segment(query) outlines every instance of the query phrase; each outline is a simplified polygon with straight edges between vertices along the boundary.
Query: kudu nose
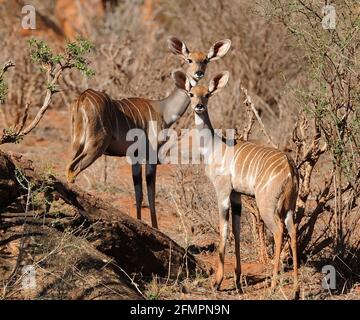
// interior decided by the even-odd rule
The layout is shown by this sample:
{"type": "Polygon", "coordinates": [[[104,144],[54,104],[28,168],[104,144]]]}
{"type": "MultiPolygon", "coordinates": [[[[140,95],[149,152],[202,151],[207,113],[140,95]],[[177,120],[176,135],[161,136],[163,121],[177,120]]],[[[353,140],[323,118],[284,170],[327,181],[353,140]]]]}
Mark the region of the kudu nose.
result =
{"type": "Polygon", "coordinates": [[[204,76],[204,72],[202,71],[198,71],[197,70],[196,75],[198,78],[202,78],[204,76]]]}

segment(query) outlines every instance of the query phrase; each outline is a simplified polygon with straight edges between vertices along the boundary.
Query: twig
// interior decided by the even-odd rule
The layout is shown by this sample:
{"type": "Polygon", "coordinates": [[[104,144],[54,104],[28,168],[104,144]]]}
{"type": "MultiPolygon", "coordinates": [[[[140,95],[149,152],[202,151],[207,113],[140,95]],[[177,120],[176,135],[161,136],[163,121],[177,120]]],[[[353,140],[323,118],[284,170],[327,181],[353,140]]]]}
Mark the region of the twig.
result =
{"type": "MultiPolygon", "coordinates": [[[[188,261],[188,249],[189,245],[188,240],[188,234],[181,210],[179,208],[174,197],[173,193],[170,193],[171,196],[176,208],[181,220],[182,225],[184,229],[185,237],[185,251],[184,255],[186,268],[187,279],[189,278],[188,261]]],[[[181,269],[180,269],[177,276],[176,283],[181,273],[181,269]]]]}
{"type": "Polygon", "coordinates": [[[49,66],[47,69],[47,78],[52,80],[49,83],[43,103],[40,109],[32,122],[24,129],[25,124],[28,114],[29,105],[28,102],[25,106],[24,112],[17,130],[13,132],[12,130],[5,130],[4,128],[3,134],[0,139],[0,144],[11,143],[17,142],[22,139],[22,138],[33,130],[38,124],[43,117],[49,106],[53,95],[56,91],[52,89],[56,84],[62,72],[68,66],[59,66],[56,71],[54,75],[52,75],[52,70],[49,66]]]}
{"type": "Polygon", "coordinates": [[[243,136],[244,140],[248,140],[253,126],[255,121],[254,113],[253,113],[251,108],[248,103],[247,105],[246,103],[246,109],[248,117],[248,121],[246,126],[244,128],[243,132],[243,136]]]}
{"type": "MultiPolygon", "coordinates": [[[[38,112],[34,120],[23,130],[18,135],[22,136],[26,135],[32,131],[38,124],[42,118],[49,106],[51,102],[52,97],[55,92],[50,88],[55,85],[57,82],[61,74],[64,69],[64,67],[60,67],[56,72],[53,78],[48,86],[47,92],[42,106],[38,112]]],[[[50,76],[51,70],[48,71],[48,76],[50,76]]]]}
{"type": "Polygon", "coordinates": [[[4,75],[8,70],[9,68],[14,67],[15,67],[15,64],[10,60],[7,62],[6,62],[0,72],[0,79],[2,79],[4,75]]]}
{"type": "Polygon", "coordinates": [[[273,141],[269,134],[268,134],[264,125],[252,100],[248,93],[247,89],[241,86],[241,90],[243,91],[245,95],[245,99],[244,102],[246,106],[250,107],[255,116],[257,120],[260,125],[262,131],[266,137],[267,139],[267,143],[274,147],[274,148],[278,148],[278,147],[273,141]]]}
{"type": "Polygon", "coordinates": [[[31,195],[32,187],[31,182],[28,180],[23,176],[23,177],[27,183],[26,187],[19,179],[18,181],[21,186],[26,190],[27,190],[27,197],[25,211],[24,215],[23,230],[22,230],[18,256],[13,270],[7,280],[3,290],[3,295],[5,298],[6,294],[6,290],[8,286],[12,285],[14,278],[17,273],[22,259],[25,237],[25,231],[27,223],[27,215],[29,210],[30,204],[31,195]]]}
{"type": "Polygon", "coordinates": [[[140,289],[138,284],[134,282],[134,281],[130,276],[125,270],[115,263],[112,263],[112,265],[119,269],[129,280],[131,283],[142,297],[145,299],[146,299],[146,297],[142,292],[140,289]]]}

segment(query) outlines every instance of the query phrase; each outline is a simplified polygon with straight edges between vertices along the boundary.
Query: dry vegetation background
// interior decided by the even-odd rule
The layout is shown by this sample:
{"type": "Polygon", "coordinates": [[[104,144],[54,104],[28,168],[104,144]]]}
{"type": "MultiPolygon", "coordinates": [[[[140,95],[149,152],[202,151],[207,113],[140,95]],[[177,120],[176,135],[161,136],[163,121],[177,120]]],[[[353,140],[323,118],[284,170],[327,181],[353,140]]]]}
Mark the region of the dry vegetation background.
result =
{"type": "MultiPolygon", "coordinates": [[[[67,39],[74,40],[79,34],[94,44],[94,50],[87,56],[96,76],[88,77],[73,69],[64,71],[58,82],[60,91],[56,93],[42,122],[18,144],[4,144],[1,149],[23,153],[46,171],[62,179],[66,163],[69,158],[69,107],[80,92],[89,87],[107,92],[114,98],[137,96],[157,99],[165,96],[174,88],[170,72],[181,67],[182,62],[167,50],[166,39],[170,34],[184,40],[190,49],[207,50],[216,40],[230,38],[233,46],[225,58],[209,67],[205,82],[218,71],[229,70],[232,77],[227,87],[210,101],[209,112],[215,128],[238,128],[240,133],[252,122],[250,138],[266,140],[263,130],[249,109],[253,103],[272,142],[282,150],[289,152],[297,163],[301,177],[300,194],[296,216],[300,242],[302,297],[306,299],[341,298],[359,298],[360,254],[359,170],[360,92],[359,48],[360,44],[360,7],[357,1],[347,0],[332,1],[337,11],[337,25],[335,30],[323,30],[321,8],[327,1],[276,0],[176,1],[152,0],[28,1],[37,9],[37,31],[22,30],[20,26],[22,1],[0,0],[0,60],[1,66],[10,59],[17,64],[3,75],[8,87],[5,103],[0,105],[0,125],[8,129],[21,122],[25,105],[30,104],[27,124],[34,118],[45,98],[46,76],[30,60],[27,39],[33,37],[44,39],[55,52],[63,50],[67,39]],[[334,265],[337,273],[337,288],[331,291],[321,288],[321,268],[328,264],[334,265]]],[[[180,165],[160,168],[157,186],[157,206],[160,217],[160,229],[182,245],[196,252],[204,250],[199,256],[213,265],[217,240],[217,210],[212,187],[205,177],[201,166],[180,165]]],[[[266,278],[267,255],[272,256],[271,238],[266,234],[266,254],[260,250],[262,225],[251,200],[245,199],[241,240],[242,259],[249,274],[244,297],[252,299],[269,298],[267,289],[257,284],[266,278]]],[[[79,183],[84,189],[115,203],[118,207],[132,214],[133,194],[130,171],[124,160],[102,157],[81,176],[79,183]]],[[[235,290],[216,294],[209,287],[209,281],[200,277],[183,283],[156,278],[139,280],[148,298],[194,297],[227,298],[241,298],[235,290]]],[[[288,283],[287,264],[292,264],[289,258],[283,267],[283,278],[280,290],[272,298],[285,298],[288,283]]],[[[193,126],[193,118],[189,109],[174,128],[178,129],[193,126]]],[[[231,266],[229,262],[227,279],[231,286],[231,266]]],[[[230,260],[232,249],[230,238],[228,248],[230,260]]],[[[50,297],[69,297],[61,294],[50,297]]]]}

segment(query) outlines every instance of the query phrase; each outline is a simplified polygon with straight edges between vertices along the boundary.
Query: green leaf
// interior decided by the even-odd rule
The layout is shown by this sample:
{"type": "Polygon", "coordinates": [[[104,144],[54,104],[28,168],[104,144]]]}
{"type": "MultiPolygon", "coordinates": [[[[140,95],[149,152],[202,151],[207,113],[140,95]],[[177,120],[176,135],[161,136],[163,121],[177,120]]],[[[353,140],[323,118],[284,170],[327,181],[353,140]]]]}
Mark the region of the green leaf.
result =
{"type": "Polygon", "coordinates": [[[87,60],[84,56],[90,52],[94,48],[93,44],[89,41],[85,39],[81,38],[76,38],[78,39],[74,42],[70,42],[67,46],[66,51],[70,58],[75,68],[76,68],[84,74],[89,77],[94,75],[96,73],[89,67],[89,63],[87,60]]]}
{"type": "Polygon", "coordinates": [[[54,64],[54,60],[56,61],[58,56],[54,56],[54,55],[51,49],[45,42],[46,41],[35,39],[36,38],[31,38],[28,42],[28,43],[30,47],[30,53],[31,61],[34,63],[48,64],[52,65],[54,64]]]}

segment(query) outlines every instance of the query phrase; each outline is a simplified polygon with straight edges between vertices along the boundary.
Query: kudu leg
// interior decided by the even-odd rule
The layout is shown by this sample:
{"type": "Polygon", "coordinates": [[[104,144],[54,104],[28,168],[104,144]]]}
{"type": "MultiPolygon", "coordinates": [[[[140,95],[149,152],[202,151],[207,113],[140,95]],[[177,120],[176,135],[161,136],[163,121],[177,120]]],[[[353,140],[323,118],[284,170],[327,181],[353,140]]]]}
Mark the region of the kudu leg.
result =
{"type": "Polygon", "coordinates": [[[74,154],[75,156],[67,167],[67,179],[69,183],[73,183],[80,172],[84,170],[88,167],[103,154],[106,149],[108,145],[104,139],[99,142],[94,141],[92,144],[85,145],[85,147],[74,154]]]}
{"type": "Polygon", "coordinates": [[[151,215],[152,227],[157,228],[158,228],[158,226],[155,207],[156,184],[156,174],[157,164],[146,164],[146,181],[147,187],[148,199],[150,210],[151,215]]]}
{"type": "Polygon", "coordinates": [[[293,260],[293,271],[294,293],[294,298],[298,300],[300,291],[299,293],[298,272],[298,266],[297,245],[297,235],[296,226],[294,222],[293,212],[291,209],[287,214],[287,216],[285,222],[290,238],[291,244],[291,248],[293,260]]]}
{"type": "Polygon", "coordinates": [[[241,207],[241,203],[235,202],[235,200],[231,200],[232,216],[232,231],[234,236],[235,242],[235,260],[236,258],[235,264],[236,286],[240,291],[241,289],[241,269],[240,248],[240,227],[241,207]]]}
{"type": "Polygon", "coordinates": [[[137,219],[141,220],[141,208],[143,199],[142,180],[142,167],[140,163],[137,163],[132,165],[132,175],[135,193],[136,207],[137,215],[137,219]]]}
{"type": "Polygon", "coordinates": [[[271,290],[274,290],[277,283],[278,273],[279,271],[280,259],[282,247],[283,237],[283,230],[284,228],[282,223],[278,217],[276,215],[274,223],[276,226],[273,231],[275,246],[274,263],[273,270],[273,274],[271,284],[271,290]]]}
{"type": "Polygon", "coordinates": [[[266,226],[272,233],[274,237],[275,249],[274,258],[273,271],[271,285],[272,292],[275,288],[277,281],[278,274],[279,270],[280,258],[282,247],[283,236],[284,230],[284,225],[280,218],[276,208],[269,206],[269,201],[266,201],[266,197],[260,198],[262,197],[256,197],[259,211],[260,215],[266,226]],[[264,199],[260,202],[259,199],[264,199]]]}
{"type": "Polygon", "coordinates": [[[225,251],[227,236],[229,217],[229,207],[224,205],[223,203],[219,203],[219,216],[220,240],[218,252],[218,265],[215,277],[214,288],[219,291],[223,278],[224,274],[224,267],[225,251]]]}
{"type": "Polygon", "coordinates": [[[75,125],[75,116],[73,112],[74,105],[71,106],[72,122],[72,137],[71,148],[72,160],[76,159],[83,151],[85,146],[85,136],[82,131],[83,130],[82,121],[76,121],[77,125],[75,125]]]}
{"type": "Polygon", "coordinates": [[[84,147],[84,143],[81,143],[80,139],[77,137],[75,137],[72,143],[72,148],[71,146],[72,152],[72,158],[73,160],[77,158],[83,151],[85,146],[84,147]]]}

